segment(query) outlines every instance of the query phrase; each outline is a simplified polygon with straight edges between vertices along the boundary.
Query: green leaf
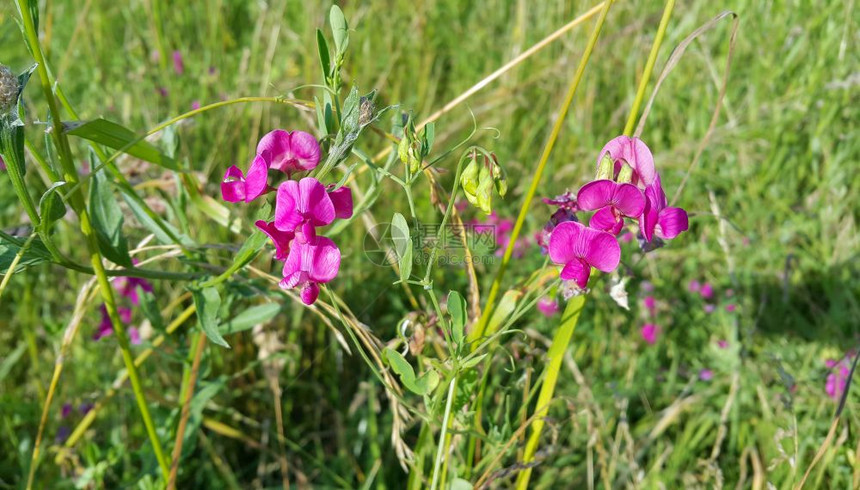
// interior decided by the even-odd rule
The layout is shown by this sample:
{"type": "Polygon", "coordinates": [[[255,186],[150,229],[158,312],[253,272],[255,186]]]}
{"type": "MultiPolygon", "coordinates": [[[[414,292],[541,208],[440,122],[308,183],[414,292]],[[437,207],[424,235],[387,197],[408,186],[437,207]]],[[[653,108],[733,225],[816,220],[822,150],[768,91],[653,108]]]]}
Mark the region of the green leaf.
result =
{"type": "Polygon", "coordinates": [[[461,478],[455,478],[449,482],[448,486],[448,490],[471,490],[475,487],[468,481],[461,478]]]}
{"type": "Polygon", "coordinates": [[[487,355],[486,353],[471,358],[467,361],[462,364],[461,367],[463,369],[469,369],[475,366],[481,362],[487,355]]]}
{"type": "Polygon", "coordinates": [[[221,299],[219,294],[215,288],[209,287],[192,291],[192,295],[197,311],[198,322],[205,335],[215,344],[228,348],[230,347],[221,334],[219,330],[219,321],[218,316],[221,303],[221,299]]]}
{"type": "Polygon", "coordinates": [[[407,249],[411,248],[410,233],[409,227],[403,215],[399,213],[395,213],[392,219],[390,233],[398,257],[402,258],[405,254],[407,249]]]}
{"type": "Polygon", "coordinates": [[[357,87],[353,86],[344,102],[341,115],[341,131],[347,135],[359,132],[360,98],[357,87]]]}
{"type": "Polygon", "coordinates": [[[65,206],[57,190],[67,182],[59,181],[52,184],[41,197],[39,203],[39,207],[41,222],[39,226],[44,230],[47,230],[51,223],[60,219],[64,216],[66,211],[65,206]]]}
{"type": "Polygon", "coordinates": [[[325,81],[329,78],[331,69],[330,54],[329,48],[326,40],[321,30],[317,29],[316,32],[318,51],[320,63],[325,81]]]}
{"type": "Polygon", "coordinates": [[[518,302],[523,295],[523,292],[516,290],[507,290],[502,299],[494,311],[489,321],[484,335],[491,335],[497,331],[499,327],[503,325],[506,320],[508,320],[516,308],[518,302]]]}
{"type": "Polygon", "coordinates": [[[227,322],[222,324],[219,328],[222,335],[226,335],[248,330],[259,324],[263,324],[269,321],[277,315],[281,310],[281,305],[277,303],[267,303],[251,307],[237,315],[227,322]]]}
{"type": "Polygon", "coordinates": [[[404,253],[399,262],[399,266],[400,272],[399,276],[401,282],[405,282],[409,280],[411,274],[413,263],[413,252],[412,241],[408,239],[408,244],[406,248],[404,253]]]}
{"type": "MultiPolygon", "coordinates": [[[[50,261],[51,255],[38,237],[31,241],[30,245],[24,252],[14,271],[16,273],[21,271],[29,267],[45,262],[50,261]]],[[[0,274],[6,274],[8,270],[22,246],[27,240],[23,239],[18,243],[16,243],[0,238],[0,274]]]]}
{"type": "Polygon", "coordinates": [[[451,290],[448,295],[447,306],[452,322],[452,337],[456,345],[461,345],[464,335],[464,330],[467,319],[466,311],[467,307],[465,299],[456,291],[451,290]]]}
{"type": "Polygon", "coordinates": [[[101,144],[168,169],[176,171],[181,171],[176,161],[153,145],[144,140],[137,141],[138,137],[133,131],[119,124],[101,118],[85,122],[73,122],[63,123],[64,131],[68,134],[101,144]]]}
{"type": "MultiPolygon", "coordinates": [[[[106,172],[102,170],[95,173],[91,180],[89,192],[89,212],[93,228],[95,232],[99,247],[103,255],[114,263],[128,267],[134,267],[129,255],[127,242],[122,233],[122,227],[124,219],[112,191],[110,182],[106,176],[106,172]]],[[[91,154],[92,161],[97,162],[95,155],[91,154]]]]}
{"type": "Polygon", "coordinates": [[[162,133],[161,142],[166,155],[172,159],[175,160],[180,148],[181,142],[180,136],[178,130],[177,124],[172,124],[163,130],[162,133]]]}
{"type": "Polygon", "coordinates": [[[349,39],[348,25],[342,11],[337,5],[333,5],[330,12],[330,22],[336,51],[338,58],[342,57],[348,47],[349,39]]]}
{"type": "Polygon", "coordinates": [[[191,247],[195,245],[194,241],[186,235],[182,233],[167,221],[161,220],[161,226],[152,218],[147,214],[144,208],[145,204],[135,193],[133,189],[118,185],[121,195],[131,210],[138,222],[154,235],[159,242],[170,245],[176,243],[165,230],[165,228],[178,238],[180,244],[186,247],[191,247]]]}
{"type": "Polygon", "coordinates": [[[434,370],[429,370],[416,379],[415,373],[412,367],[400,353],[390,348],[386,347],[384,350],[384,354],[390,365],[392,370],[400,377],[401,381],[406,388],[415,393],[422,396],[429,393],[438,386],[440,379],[438,373],[434,370]]]}

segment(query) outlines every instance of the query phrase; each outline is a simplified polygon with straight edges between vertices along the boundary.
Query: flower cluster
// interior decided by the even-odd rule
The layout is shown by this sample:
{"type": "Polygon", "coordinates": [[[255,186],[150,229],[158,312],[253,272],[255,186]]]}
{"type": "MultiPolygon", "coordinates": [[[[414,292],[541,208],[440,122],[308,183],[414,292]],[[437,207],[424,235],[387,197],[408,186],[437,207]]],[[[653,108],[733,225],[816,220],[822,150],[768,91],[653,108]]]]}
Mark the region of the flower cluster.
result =
{"type": "Polygon", "coordinates": [[[270,222],[259,220],[254,224],[270,238],[275,247],[275,258],[284,262],[283,279],[279,285],[283,289],[299,288],[302,301],[308,305],[315,303],[320,291],[319,284],[330,282],[339,272],[341,252],[332,240],[317,234],[317,228],[331,224],[336,218],[349,219],[353,213],[352,191],[346,186],[335,189],[333,185],[326,186],[311,176],[292,181],[293,174],[313,170],[320,161],[321,149],[315,138],[307,132],[276,130],[265,135],[258,144],[255,156],[246,174],[234,165],[228,169],[221,186],[223,200],[230,202],[250,202],[270,191],[276,191],[275,218],[270,222]],[[275,188],[268,186],[268,170],[275,170],[286,174],[288,179],[275,188]]]}
{"type": "Polygon", "coordinates": [[[650,149],[638,138],[619,136],[607,143],[598,156],[596,178],[578,190],[575,199],[569,194],[548,202],[559,207],[548,225],[538,236],[538,244],[546,244],[552,261],[563,266],[560,274],[562,279],[571,282],[582,291],[586,288],[592,268],[611,273],[620,263],[621,250],[617,237],[624,228],[627,219],[637,224],[640,243],[645,252],[662,246],[662,241],[673,239],[688,228],[688,216],[682,208],[669,207],[650,149]],[[587,226],[578,220],[575,213],[580,211],[593,212],[587,226]]]}

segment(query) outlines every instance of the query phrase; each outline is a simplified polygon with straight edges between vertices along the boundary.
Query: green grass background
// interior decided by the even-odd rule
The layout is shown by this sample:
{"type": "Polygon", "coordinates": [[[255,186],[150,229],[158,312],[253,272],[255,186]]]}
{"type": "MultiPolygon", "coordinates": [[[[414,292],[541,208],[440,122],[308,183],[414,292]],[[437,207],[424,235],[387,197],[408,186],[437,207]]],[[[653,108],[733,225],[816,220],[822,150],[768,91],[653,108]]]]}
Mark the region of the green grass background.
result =
{"type": "MultiPolygon", "coordinates": [[[[641,262],[632,263],[631,312],[620,311],[604,293],[588,304],[562,373],[532,487],[539,488],[643,488],[792,487],[823,442],[837,405],[825,395],[825,361],[857,348],[860,311],[860,196],[858,124],[860,113],[860,33],[855,2],[787,1],[681,1],[669,25],[656,70],[685,36],[725,8],[740,14],[740,28],[722,114],[709,144],[678,202],[691,213],[691,231],[641,262]],[[654,347],[643,344],[638,329],[648,318],[639,301],[646,280],[654,285],[662,336],[654,347]],[[686,286],[691,279],[713,282],[720,299],[712,315],[686,286]],[[714,370],[713,381],[696,380],[701,368],[714,370]],[[716,347],[719,339],[729,340],[729,350],[716,347]]],[[[206,0],[188,2],[43,1],[41,28],[55,75],[83,118],[105,117],[142,131],[189,109],[192,103],[255,95],[311,97],[313,89],[296,87],[320,82],[314,31],[326,25],[329,2],[206,0]],[[184,75],[157,61],[152,2],[161,2],[164,51],[183,53],[184,75]]],[[[395,103],[425,116],[592,5],[581,1],[525,1],[393,0],[341,4],[353,31],[344,77],[366,91],[379,90],[380,106],[395,103]]],[[[405,479],[389,443],[391,417],[384,399],[369,404],[375,378],[362,362],[339,349],[331,333],[293,305],[271,323],[285,344],[281,377],[290,462],[314,487],[402,486],[405,479]],[[372,473],[376,448],[382,469],[372,473]]],[[[26,472],[47,382],[78,289],[86,278],[48,265],[15,275],[0,304],[0,487],[14,488],[26,472]]],[[[450,148],[470,132],[472,111],[482,128],[475,139],[494,151],[509,173],[511,189],[496,211],[509,218],[516,213],[587,37],[590,24],[571,31],[441,119],[437,126],[437,149],[450,148]]],[[[129,390],[123,388],[72,452],[52,442],[60,424],[59,405],[98,399],[122,367],[114,341],[88,339],[100,319],[94,302],[68,360],[45,437],[48,447],[36,480],[45,488],[73,488],[72,474],[95,488],[144,487],[156,470],[129,390]]],[[[179,480],[185,488],[279,486],[271,397],[249,331],[231,337],[231,351],[208,350],[201,379],[215,394],[199,406],[202,415],[231,426],[265,449],[193,426],[179,480]]],[[[656,1],[618,1],[611,11],[538,192],[545,197],[576,188],[590,178],[601,144],[621,132],[663,7],[656,1]]],[[[714,109],[728,49],[729,21],[692,44],[662,88],[642,137],[652,148],[670,198],[685,174],[714,109]]],[[[246,104],[206,112],[181,128],[184,154],[212,197],[227,165],[246,165],[260,136],[275,127],[312,129],[313,123],[282,104],[246,104]]],[[[410,308],[391,270],[369,265],[360,250],[365,228],[357,219],[339,239],[345,258],[334,287],[380,340],[390,340],[410,308]]],[[[537,374],[556,323],[534,312],[517,325],[526,332],[506,345],[518,365],[513,372],[506,356],[493,363],[491,440],[502,444],[520,424],[523,392],[537,374]]],[[[141,371],[165,442],[169,441],[187,343],[183,333],[160,349],[141,371]]],[[[860,474],[857,398],[851,393],[835,440],[811,475],[810,487],[851,489],[860,474]]],[[[19,72],[32,63],[17,26],[13,2],[0,4],[0,61],[19,72]]],[[[242,239],[209,222],[201,212],[185,209],[194,239],[203,244],[240,244],[242,239]]],[[[7,230],[25,220],[7,176],[0,175],[0,224],[7,230]]],[[[143,194],[159,200],[158,187],[171,196],[171,182],[150,167],[137,175],[126,169],[143,194]]],[[[391,186],[370,211],[379,222],[407,209],[405,198],[391,186]]],[[[507,283],[524,278],[543,261],[533,247],[527,257],[515,261],[507,283]]],[[[59,225],[58,243],[73,256],[83,242],[74,223],[59,225]]],[[[158,282],[155,299],[162,308],[183,292],[182,283],[158,282]]],[[[462,269],[442,269],[435,282],[445,288],[466,288],[462,269]]],[[[542,226],[550,213],[538,202],[525,223],[528,237],[542,226]]],[[[383,139],[369,132],[360,144],[369,155],[387,146],[383,139]]],[[[425,185],[418,192],[419,214],[434,219],[425,185]]],[[[34,109],[44,107],[35,83],[25,94],[34,109]]],[[[45,186],[34,171],[27,175],[37,197],[45,186]]],[[[478,268],[486,291],[495,267],[478,268]]],[[[231,256],[215,250],[212,261],[228,264],[231,256]]],[[[140,239],[146,232],[129,223],[127,234],[140,239]]],[[[503,488],[511,482],[500,472],[492,485],[503,488]]],[[[42,146],[38,128],[27,131],[42,146]]],[[[513,450],[502,467],[516,461],[513,450]]],[[[440,164],[453,170],[453,157],[440,164]]]]}

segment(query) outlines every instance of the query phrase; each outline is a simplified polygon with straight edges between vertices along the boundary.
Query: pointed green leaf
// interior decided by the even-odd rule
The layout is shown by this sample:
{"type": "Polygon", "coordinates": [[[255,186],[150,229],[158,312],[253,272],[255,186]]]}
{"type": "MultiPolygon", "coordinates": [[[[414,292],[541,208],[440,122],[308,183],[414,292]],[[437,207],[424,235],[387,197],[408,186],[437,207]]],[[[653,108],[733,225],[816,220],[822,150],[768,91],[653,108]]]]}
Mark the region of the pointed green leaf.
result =
{"type": "Polygon", "coordinates": [[[53,222],[60,219],[64,216],[66,211],[65,206],[57,190],[67,182],[59,181],[51,185],[42,196],[40,199],[39,206],[41,222],[40,224],[45,230],[53,222]]]}
{"type": "MultiPolygon", "coordinates": [[[[99,247],[103,255],[114,263],[128,267],[134,267],[129,254],[127,242],[122,233],[123,217],[112,191],[111,184],[106,176],[106,172],[102,170],[95,173],[91,179],[89,193],[89,212],[93,228],[95,232],[99,247]]],[[[91,152],[92,162],[96,162],[95,156],[91,152]]]]}
{"type": "Polygon", "coordinates": [[[317,29],[316,32],[318,52],[321,67],[323,74],[325,80],[330,76],[331,65],[329,48],[326,40],[321,30],[317,29]]]}
{"type": "Polygon", "coordinates": [[[465,299],[456,291],[450,291],[448,296],[447,305],[448,311],[451,317],[452,323],[451,327],[452,331],[452,338],[456,345],[461,345],[464,335],[464,330],[467,319],[467,313],[466,315],[467,305],[465,299]]]}
{"type": "MultiPolygon", "coordinates": [[[[47,249],[39,238],[34,238],[25,250],[15,269],[15,273],[19,272],[27,268],[50,260],[51,256],[47,249]]],[[[0,238],[0,274],[6,274],[19,251],[26,241],[26,239],[22,239],[16,243],[0,238]]]]}
{"type": "Polygon", "coordinates": [[[145,140],[138,141],[138,136],[131,130],[119,124],[101,118],[85,122],[73,122],[63,123],[64,131],[68,134],[101,144],[171,170],[182,171],[175,160],[145,140]]]}
{"type": "Polygon", "coordinates": [[[198,322],[205,335],[215,344],[228,348],[230,347],[221,334],[219,330],[219,321],[218,317],[221,304],[221,299],[217,289],[210,287],[192,291],[192,295],[197,311],[198,322]]]}
{"type": "Polygon", "coordinates": [[[348,46],[349,40],[349,35],[347,22],[341,9],[337,5],[333,5],[330,12],[330,22],[337,55],[339,58],[343,56],[348,46]]]}
{"type": "Polygon", "coordinates": [[[277,315],[281,310],[281,305],[277,303],[266,303],[251,307],[235,316],[230,320],[220,325],[219,329],[222,335],[232,334],[250,329],[259,324],[263,324],[269,321],[277,315]]]}

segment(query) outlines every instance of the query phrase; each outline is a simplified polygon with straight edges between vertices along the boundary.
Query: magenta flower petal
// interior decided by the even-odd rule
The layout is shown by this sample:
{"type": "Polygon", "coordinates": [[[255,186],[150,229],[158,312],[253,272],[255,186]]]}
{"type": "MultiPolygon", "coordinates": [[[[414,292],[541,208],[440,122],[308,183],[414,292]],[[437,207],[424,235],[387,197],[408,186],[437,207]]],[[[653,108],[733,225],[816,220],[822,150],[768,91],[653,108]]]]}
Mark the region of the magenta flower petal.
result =
{"type": "Polygon", "coordinates": [[[589,227],[598,230],[607,232],[616,235],[623,229],[624,223],[622,219],[617,218],[613,212],[611,207],[607,206],[597,211],[591,218],[589,222],[589,227]]]}
{"type": "Polygon", "coordinates": [[[317,243],[313,248],[315,249],[311,259],[311,267],[309,273],[311,279],[316,282],[321,283],[327,283],[336,277],[338,273],[341,259],[341,255],[340,251],[333,241],[324,237],[319,237],[317,243]]]}
{"type": "Polygon", "coordinates": [[[549,317],[553,316],[559,312],[559,307],[558,302],[554,299],[548,296],[545,296],[538,300],[537,304],[537,308],[544,316],[549,317]]]}
{"type": "Polygon", "coordinates": [[[641,190],[631,184],[617,184],[614,190],[612,205],[623,215],[633,218],[638,218],[642,213],[646,204],[646,199],[641,190]]]}
{"type": "Polygon", "coordinates": [[[317,299],[319,295],[320,291],[319,286],[315,283],[309,283],[303,287],[300,294],[300,298],[305,305],[312,305],[317,299]]]}
{"type": "Polygon", "coordinates": [[[295,131],[291,133],[291,148],[293,157],[296,161],[297,166],[304,170],[310,170],[316,167],[320,160],[321,150],[319,145],[315,137],[307,132],[299,131],[295,131]]]}
{"type": "Polygon", "coordinates": [[[703,381],[708,381],[712,380],[713,376],[713,371],[709,369],[701,369],[699,373],[699,379],[703,381]]]}
{"type": "Polygon", "coordinates": [[[584,185],[577,194],[576,200],[581,210],[587,211],[600,209],[610,205],[615,191],[616,183],[610,180],[596,180],[584,185]]]}
{"type": "Polygon", "coordinates": [[[268,222],[261,220],[259,220],[254,223],[259,229],[269,236],[276,248],[275,258],[278,260],[286,260],[289,250],[290,244],[294,237],[294,233],[279,230],[275,227],[274,222],[268,222]]]}
{"type": "Polygon", "coordinates": [[[258,143],[256,153],[260,156],[263,152],[268,151],[270,155],[270,168],[285,172],[291,171],[290,164],[292,157],[290,138],[290,133],[284,130],[278,129],[270,132],[263,136],[258,143]]]}
{"type": "Polygon", "coordinates": [[[604,272],[610,272],[614,270],[620,262],[621,251],[620,246],[614,236],[608,233],[585,228],[585,232],[589,235],[588,239],[589,243],[585,256],[585,260],[592,266],[604,272]]]}
{"type": "Polygon", "coordinates": [[[298,182],[291,180],[287,180],[278,187],[276,199],[274,222],[278,230],[285,231],[294,232],[304,219],[299,209],[300,194],[298,182]]]}
{"type": "Polygon", "coordinates": [[[652,345],[656,342],[659,329],[656,325],[648,323],[650,324],[645,324],[641,327],[640,332],[641,336],[647,343],[652,345]]]}
{"type": "Polygon", "coordinates": [[[305,177],[299,183],[299,193],[298,210],[315,226],[324,226],[329,224],[335,219],[335,208],[323,184],[315,178],[305,177]]]}
{"type": "Polygon", "coordinates": [[[572,280],[583,290],[587,285],[591,270],[591,266],[583,259],[576,258],[568,262],[561,271],[560,275],[560,279],[568,281],[572,280]]]}
{"type": "Polygon", "coordinates": [[[343,186],[339,188],[328,192],[328,195],[332,202],[334,207],[336,218],[347,219],[352,218],[353,212],[353,202],[351,190],[349,187],[343,186]]]}
{"type": "Polygon", "coordinates": [[[643,187],[651,185],[657,175],[652,154],[647,145],[638,138],[632,138],[623,135],[615,138],[607,143],[601,151],[597,159],[598,167],[607,151],[615,161],[615,172],[617,173],[625,162],[633,168],[634,172],[633,183],[643,187]]]}
{"type": "Polygon", "coordinates": [[[282,130],[275,130],[263,136],[257,146],[257,154],[262,154],[265,150],[270,152],[269,167],[289,174],[293,172],[309,170],[315,168],[319,161],[321,152],[319,145],[315,138],[308,133],[301,131],[296,131],[292,133],[282,130]]]}
{"type": "Polygon", "coordinates": [[[549,254],[552,261],[558,264],[565,264],[574,259],[579,257],[575,246],[580,240],[584,226],[573,221],[561,223],[554,228],[550,237],[549,246],[549,254]]]}
{"type": "Polygon", "coordinates": [[[267,178],[268,166],[264,157],[258,155],[254,159],[248,171],[245,181],[245,201],[249,203],[267,191],[267,178]]]}
{"type": "Polygon", "coordinates": [[[231,166],[227,171],[221,184],[222,198],[228,202],[237,202],[245,200],[245,189],[244,176],[239,168],[235,166],[231,166]]]}
{"type": "Polygon", "coordinates": [[[668,207],[660,211],[657,220],[657,225],[656,232],[659,237],[663,239],[673,239],[689,228],[688,217],[686,211],[680,208],[668,207]]]}

